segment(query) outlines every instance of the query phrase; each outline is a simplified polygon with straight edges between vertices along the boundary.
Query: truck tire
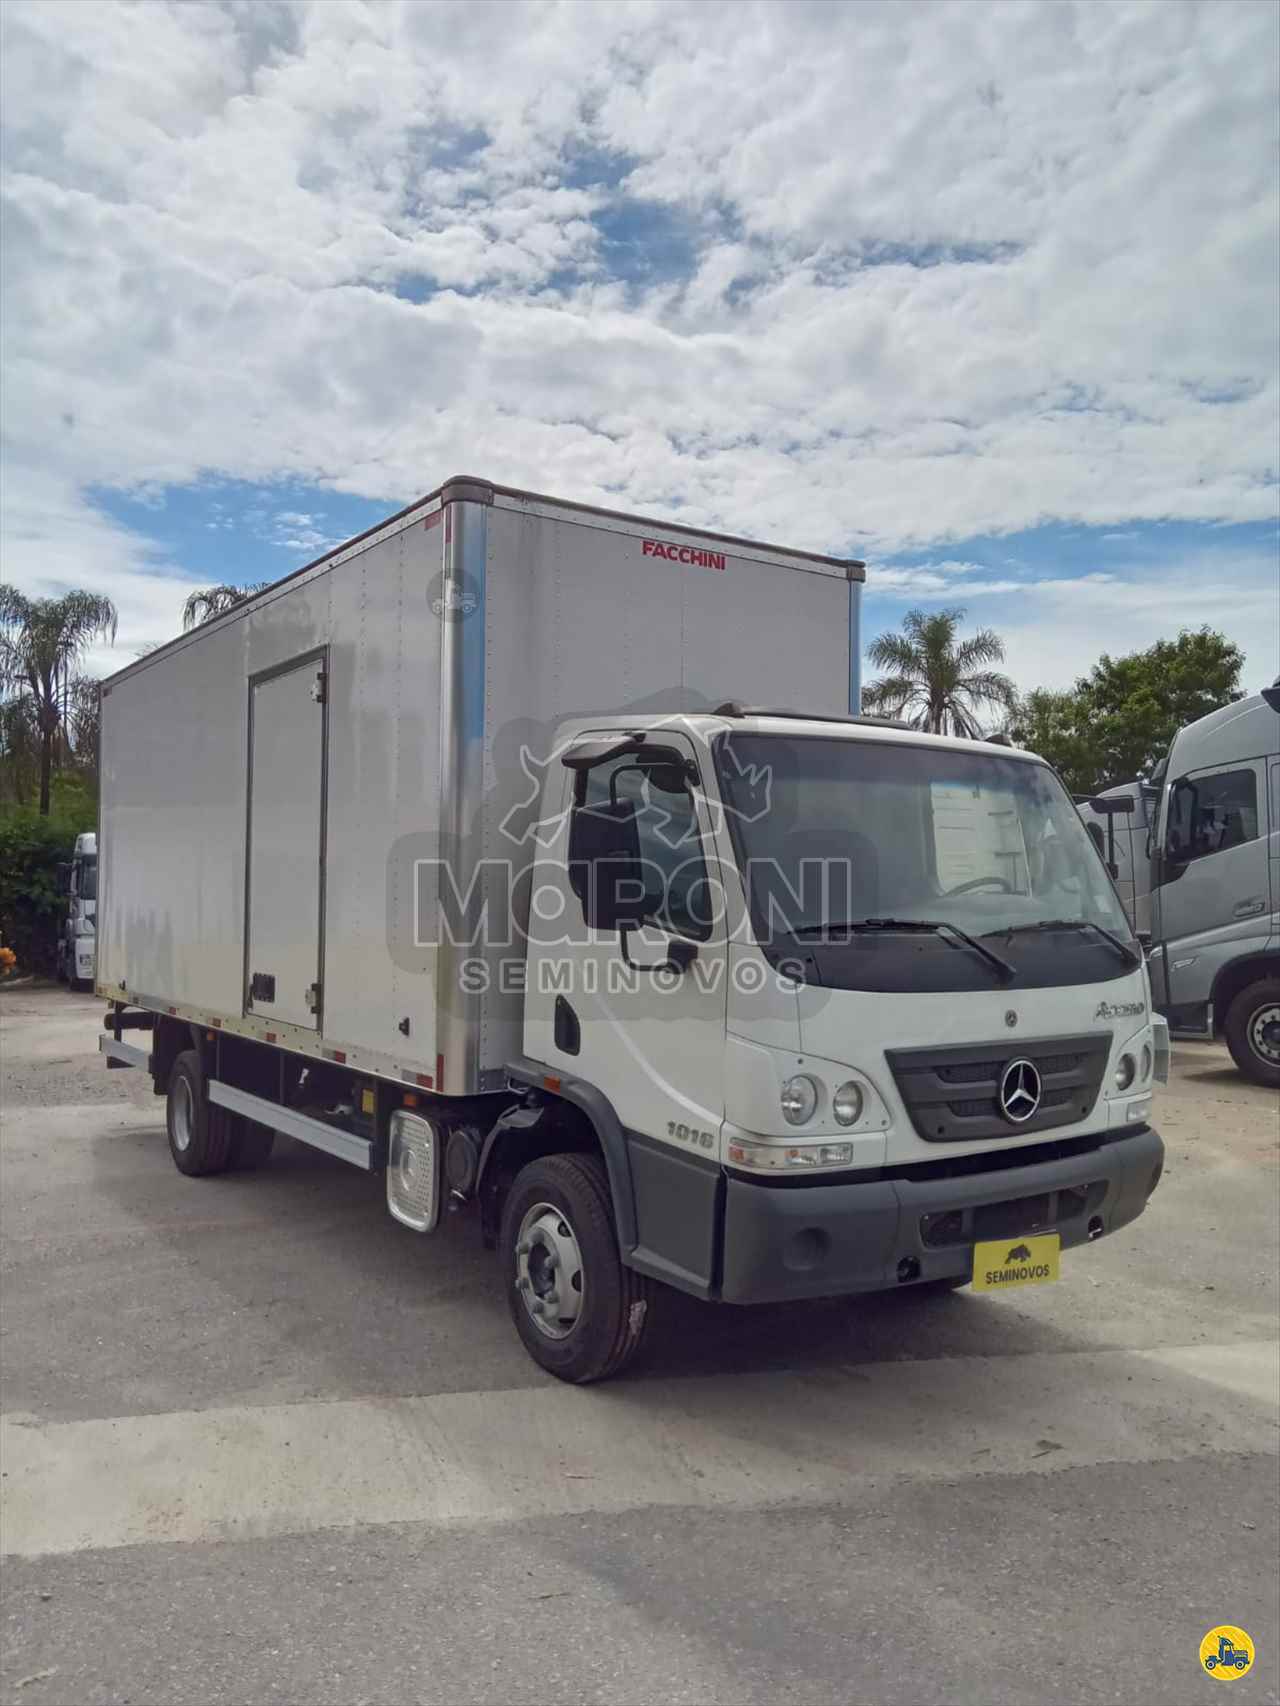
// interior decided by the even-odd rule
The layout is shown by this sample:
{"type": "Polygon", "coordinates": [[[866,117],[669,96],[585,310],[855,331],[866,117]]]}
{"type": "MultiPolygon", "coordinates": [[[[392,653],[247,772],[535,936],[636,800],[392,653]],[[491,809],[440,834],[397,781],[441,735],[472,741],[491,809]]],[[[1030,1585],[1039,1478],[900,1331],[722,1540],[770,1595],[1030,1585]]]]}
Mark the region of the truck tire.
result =
{"type": "Polygon", "coordinates": [[[1223,1030],[1233,1060],[1242,1074],[1259,1084],[1272,1088],[1280,1087],[1280,977],[1260,979],[1238,993],[1228,1007],[1223,1030]]]}
{"type": "Polygon", "coordinates": [[[231,1170],[246,1171],[254,1170],[267,1164],[271,1157],[276,1134],[272,1128],[242,1116],[233,1118],[229,1148],[228,1165],[231,1170]]]}
{"type": "Polygon", "coordinates": [[[198,1052],[193,1049],[180,1053],[174,1061],[169,1076],[166,1107],[166,1124],[170,1149],[175,1165],[186,1175],[199,1176],[223,1172],[228,1164],[233,1124],[223,1108],[210,1104],[206,1094],[204,1074],[198,1052]]]}
{"type": "Polygon", "coordinates": [[[532,1358],[550,1373],[567,1382],[582,1384],[603,1380],[621,1371],[639,1351],[647,1321],[650,1289],[646,1278],[625,1267],[620,1260],[607,1177],[602,1162],[593,1155],[557,1154],[530,1161],[516,1176],[504,1205],[499,1240],[508,1304],[515,1327],[532,1358]]]}

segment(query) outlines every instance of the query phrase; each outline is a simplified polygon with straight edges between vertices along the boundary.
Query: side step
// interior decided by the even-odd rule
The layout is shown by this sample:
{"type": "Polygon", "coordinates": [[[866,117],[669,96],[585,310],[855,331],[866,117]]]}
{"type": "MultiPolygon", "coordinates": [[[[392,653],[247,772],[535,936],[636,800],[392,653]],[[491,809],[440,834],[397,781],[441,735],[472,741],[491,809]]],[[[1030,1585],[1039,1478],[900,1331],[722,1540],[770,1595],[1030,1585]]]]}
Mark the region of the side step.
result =
{"type": "Polygon", "coordinates": [[[151,1050],[117,1040],[107,1034],[99,1034],[99,1050],[107,1059],[108,1067],[137,1067],[149,1071],[151,1064],[151,1050]]]}
{"type": "Polygon", "coordinates": [[[215,1079],[208,1082],[208,1094],[211,1101],[285,1134],[366,1171],[372,1170],[372,1146],[370,1141],[215,1079]]]}

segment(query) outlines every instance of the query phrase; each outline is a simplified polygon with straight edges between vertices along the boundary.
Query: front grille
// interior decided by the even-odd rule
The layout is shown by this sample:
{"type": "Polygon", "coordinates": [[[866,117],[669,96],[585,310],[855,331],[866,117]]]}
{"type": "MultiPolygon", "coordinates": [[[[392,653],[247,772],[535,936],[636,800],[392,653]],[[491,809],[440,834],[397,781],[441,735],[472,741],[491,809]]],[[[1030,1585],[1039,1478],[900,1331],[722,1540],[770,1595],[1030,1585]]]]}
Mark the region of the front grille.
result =
{"type": "Polygon", "coordinates": [[[936,1072],[939,1079],[948,1084],[965,1084],[984,1081],[991,1075],[986,1063],[979,1061],[939,1067],[936,1072]]]}
{"type": "Polygon", "coordinates": [[[1087,1118],[1096,1102],[1110,1051],[1110,1032],[1093,1035],[969,1046],[887,1051],[887,1059],[917,1133],[928,1142],[961,1142],[1034,1133],[1087,1118]],[[1032,1061],[1041,1076],[1041,1097],[1035,1115],[1019,1124],[1006,1119],[999,1104],[1000,1083],[1009,1064],[1019,1059],[1032,1061]]]}

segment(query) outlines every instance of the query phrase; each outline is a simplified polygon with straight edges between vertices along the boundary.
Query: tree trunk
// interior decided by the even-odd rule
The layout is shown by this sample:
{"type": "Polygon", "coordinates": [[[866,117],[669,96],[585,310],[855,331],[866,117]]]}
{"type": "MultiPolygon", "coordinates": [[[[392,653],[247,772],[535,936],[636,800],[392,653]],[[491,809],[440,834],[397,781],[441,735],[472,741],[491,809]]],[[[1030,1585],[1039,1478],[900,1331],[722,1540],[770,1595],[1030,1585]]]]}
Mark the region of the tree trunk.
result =
{"type": "Polygon", "coordinates": [[[39,815],[48,817],[50,809],[50,793],[52,762],[52,734],[42,729],[40,735],[40,788],[39,815]]]}

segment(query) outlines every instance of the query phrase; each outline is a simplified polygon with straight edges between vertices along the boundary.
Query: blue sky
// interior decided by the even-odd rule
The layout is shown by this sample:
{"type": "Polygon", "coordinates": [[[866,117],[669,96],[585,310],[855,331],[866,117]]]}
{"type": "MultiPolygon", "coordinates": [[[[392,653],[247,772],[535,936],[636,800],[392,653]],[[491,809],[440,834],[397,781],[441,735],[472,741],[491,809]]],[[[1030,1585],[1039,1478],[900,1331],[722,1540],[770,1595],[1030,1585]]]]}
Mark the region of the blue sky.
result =
{"type": "Polygon", "coordinates": [[[935,4],[508,4],[497,32],[489,10],[448,0],[269,7],[13,0],[3,10],[5,269],[3,332],[4,575],[36,593],[87,584],[116,599],[122,631],[102,670],[171,633],[192,585],[276,578],[458,471],[869,561],[865,632],[894,625],[909,606],[959,605],[1007,638],[1010,671],[1022,686],[1066,684],[1098,657],[1211,621],[1245,648],[1250,686],[1279,671],[1276,117],[1280,11],[1242,1],[955,7],[935,4]]]}

